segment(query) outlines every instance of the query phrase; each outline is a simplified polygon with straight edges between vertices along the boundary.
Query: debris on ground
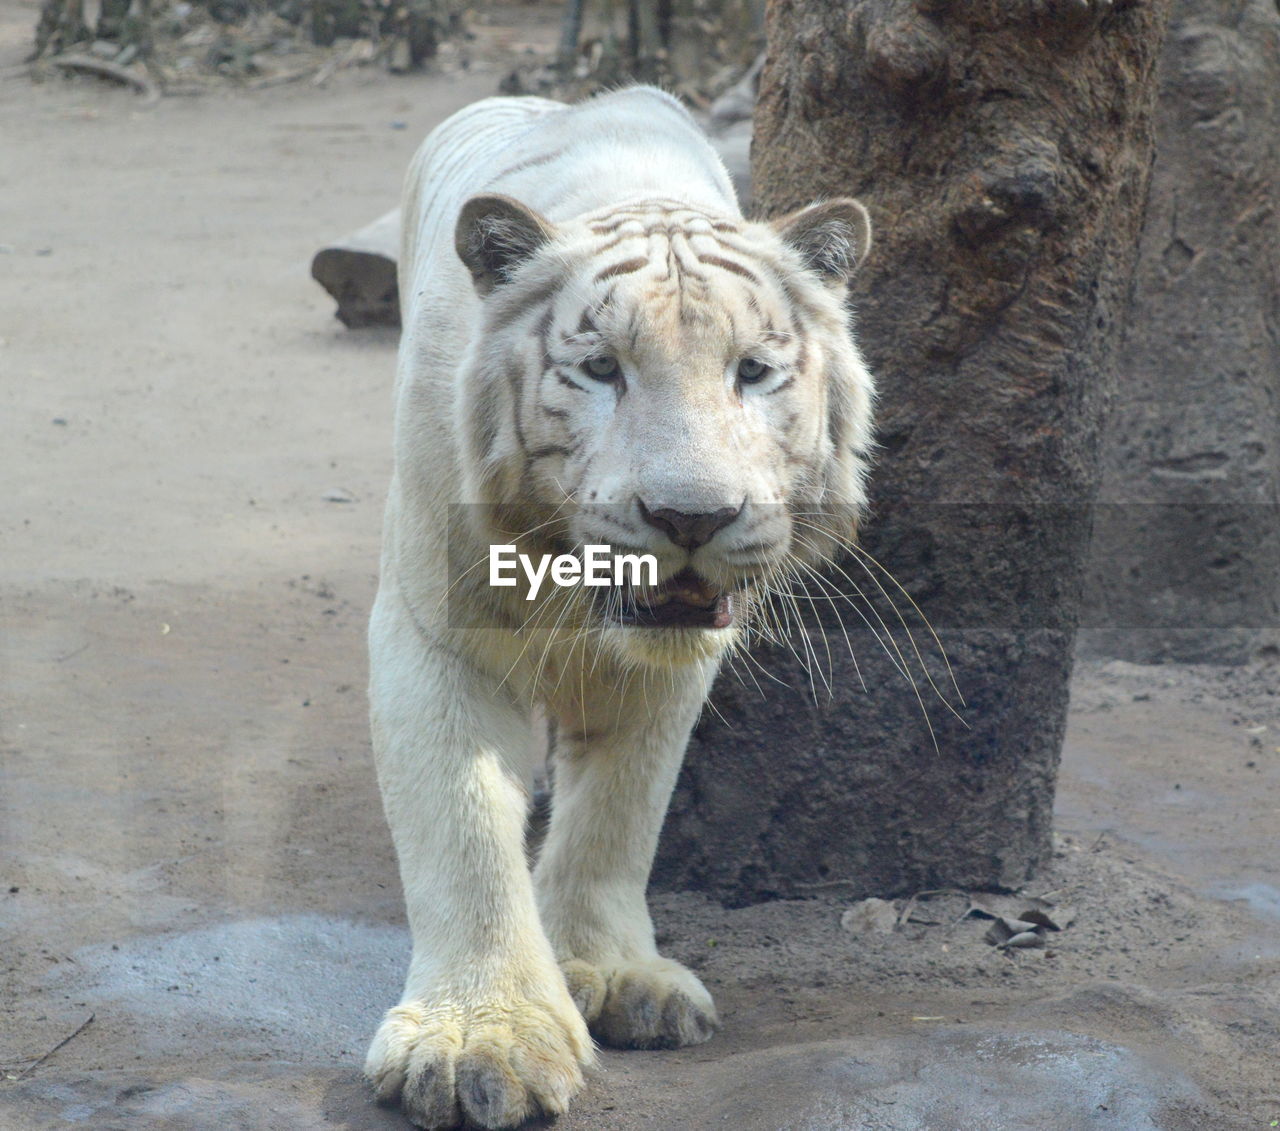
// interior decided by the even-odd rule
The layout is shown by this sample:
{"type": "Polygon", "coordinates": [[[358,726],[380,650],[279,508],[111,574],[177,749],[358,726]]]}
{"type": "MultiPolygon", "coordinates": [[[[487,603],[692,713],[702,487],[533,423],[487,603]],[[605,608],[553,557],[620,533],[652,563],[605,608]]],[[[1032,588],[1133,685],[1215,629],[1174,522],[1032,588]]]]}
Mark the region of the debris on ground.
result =
{"type": "Polygon", "coordinates": [[[1076,909],[1067,905],[1059,905],[1042,896],[981,892],[971,893],[956,889],[939,889],[919,892],[899,902],[877,898],[864,899],[845,910],[840,919],[841,928],[848,933],[862,936],[892,933],[908,925],[954,927],[974,916],[992,920],[983,937],[987,943],[1001,950],[1044,948],[1052,935],[1067,929],[1076,918],[1076,909]],[[963,908],[959,915],[954,914],[956,905],[963,908]]]}
{"type": "Polygon", "coordinates": [[[31,54],[27,60],[31,77],[40,82],[55,73],[90,75],[133,87],[150,103],[165,95],[197,95],[220,86],[234,85],[253,90],[300,82],[322,87],[339,70],[380,64],[394,72],[417,69],[430,59],[442,67],[466,67],[467,59],[458,46],[464,35],[461,0],[271,0],[253,5],[225,0],[156,0],[139,6],[126,0],[103,0],[93,27],[84,20],[82,0],[44,0],[31,54]]]}
{"type": "Polygon", "coordinates": [[[1076,913],[1071,906],[1057,906],[1045,898],[1021,894],[1007,895],[987,893],[979,893],[970,895],[970,905],[964,917],[976,915],[993,920],[984,937],[986,942],[1000,949],[1045,948],[1050,933],[1062,932],[1074,921],[1076,913]]]}
{"type": "Polygon", "coordinates": [[[892,901],[876,898],[867,898],[842,913],[840,924],[842,929],[854,935],[879,934],[891,934],[897,926],[899,914],[896,906],[892,901]]]}

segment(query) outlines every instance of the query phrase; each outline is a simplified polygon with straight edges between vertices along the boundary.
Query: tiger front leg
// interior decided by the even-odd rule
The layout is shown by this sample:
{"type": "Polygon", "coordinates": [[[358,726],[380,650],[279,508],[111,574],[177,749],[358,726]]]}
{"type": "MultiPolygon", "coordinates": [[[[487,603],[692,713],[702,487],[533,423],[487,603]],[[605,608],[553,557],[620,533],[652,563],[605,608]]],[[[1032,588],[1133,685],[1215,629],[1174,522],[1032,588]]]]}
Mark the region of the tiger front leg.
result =
{"type": "Polygon", "coordinates": [[[535,1115],[562,1113],[583,1083],[582,1069],[594,1060],[592,1043],[540,924],[522,846],[527,798],[508,755],[527,747],[527,722],[480,673],[428,643],[394,593],[379,594],[371,626],[371,701],[375,755],[383,801],[397,851],[414,951],[400,1003],[388,1011],[368,1051],[365,1070],[381,1102],[398,1103],[416,1126],[510,1128],[535,1115]]]}
{"type": "Polygon", "coordinates": [[[658,837],[692,726],[704,701],[713,669],[696,668],[657,680],[661,690],[632,688],[635,699],[619,712],[616,702],[597,711],[603,729],[581,731],[562,721],[556,743],[551,824],[534,874],[542,921],[576,1002],[596,1038],[611,1046],[629,1048],[673,1048],[707,1041],[720,1024],[711,995],[691,970],[658,954],[645,894],[658,837]]]}

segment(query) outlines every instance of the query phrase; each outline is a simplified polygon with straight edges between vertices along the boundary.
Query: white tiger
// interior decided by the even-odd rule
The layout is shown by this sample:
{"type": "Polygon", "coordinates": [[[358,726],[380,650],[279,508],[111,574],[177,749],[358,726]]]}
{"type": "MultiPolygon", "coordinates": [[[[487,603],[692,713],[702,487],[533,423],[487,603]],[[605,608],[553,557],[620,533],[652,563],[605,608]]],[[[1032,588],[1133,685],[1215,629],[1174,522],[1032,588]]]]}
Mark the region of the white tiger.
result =
{"type": "Polygon", "coordinates": [[[712,999],[693,972],[658,954],[644,896],[649,869],[687,738],[724,653],[739,637],[763,586],[797,561],[820,561],[852,534],[863,496],[873,386],[848,329],[844,284],[870,246],[867,213],[855,200],[820,203],[770,224],[744,222],[722,163],[679,103],[656,89],[637,86],[570,107],[542,99],[491,98],[459,112],[432,133],[413,160],[405,187],[400,282],[404,326],[396,384],[395,472],[387,504],[381,582],[370,626],[372,734],[382,796],[398,854],[414,948],[402,998],[376,1032],[365,1067],[378,1095],[423,1127],[505,1127],[565,1109],[593,1060],[593,1039],[624,1047],[673,1047],[705,1041],[719,1025],[712,999]],[[561,553],[600,543],[657,558],[661,585],[607,591],[548,586],[531,602],[526,587],[492,588],[485,563],[491,543],[513,543],[529,554],[561,553]],[[524,851],[531,713],[542,710],[558,728],[550,831],[531,876],[524,851]]]}

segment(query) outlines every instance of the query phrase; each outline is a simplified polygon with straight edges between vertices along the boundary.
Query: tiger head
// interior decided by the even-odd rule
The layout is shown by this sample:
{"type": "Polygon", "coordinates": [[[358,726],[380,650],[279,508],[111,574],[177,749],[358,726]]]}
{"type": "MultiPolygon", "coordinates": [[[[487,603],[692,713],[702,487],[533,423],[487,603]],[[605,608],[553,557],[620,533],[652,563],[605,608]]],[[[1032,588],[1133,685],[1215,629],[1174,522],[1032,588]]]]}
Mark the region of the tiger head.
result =
{"type": "Polygon", "coordinates": [[[509,197],[482,194],[465,203],[456,226],[456,248],[482,299],[480,321],[463,373],[458,422],[468,494],[502,519],[494,524],[540,554],[604,543],[621,553],[654,555],[659,565],[658,586],[583,592],[578,619],[599,629],[612,651],[629,661],[664,664],[717,654],[731,641],[764,591],[833,556],[853,535],[861,507],[871,438],[872,381],[851,336],[845,286],[870,246],[867,211],[851,198],[813,205],[771,223],[750,222],[669,200],[641,200],[553,224],[509,197]]]}

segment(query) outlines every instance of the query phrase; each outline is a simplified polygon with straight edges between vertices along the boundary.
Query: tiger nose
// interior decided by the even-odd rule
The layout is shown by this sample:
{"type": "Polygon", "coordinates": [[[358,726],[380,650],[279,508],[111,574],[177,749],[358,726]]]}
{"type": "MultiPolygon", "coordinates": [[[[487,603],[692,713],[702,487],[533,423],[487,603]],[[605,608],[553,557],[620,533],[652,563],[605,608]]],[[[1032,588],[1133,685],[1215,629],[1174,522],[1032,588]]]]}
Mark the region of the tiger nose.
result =
{"type": "Polygon", "coordinates": [[[716,532],[733,522],[741,512],[742,505],[723,507],[711,512],[689,513],[669,507],[649,508],[642,499],[637,499],[641,515],[645,522],[666,534],[675,545],[693,551],[709,542],[716,532]]]}

